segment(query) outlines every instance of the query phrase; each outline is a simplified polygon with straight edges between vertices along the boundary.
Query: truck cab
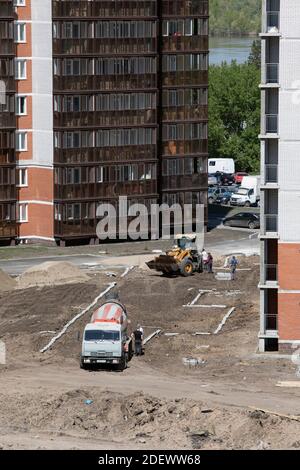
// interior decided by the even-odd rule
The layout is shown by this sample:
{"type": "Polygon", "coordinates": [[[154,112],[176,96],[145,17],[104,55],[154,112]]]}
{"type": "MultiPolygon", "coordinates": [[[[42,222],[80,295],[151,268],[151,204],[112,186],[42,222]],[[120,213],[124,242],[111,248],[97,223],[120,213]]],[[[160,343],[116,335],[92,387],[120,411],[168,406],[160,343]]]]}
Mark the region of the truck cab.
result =
{"type": "MultiPolygon", "coordinates": [[[[128,362],[132,357],[132,341],[127,332],[127,319],[121,322],[121,315],[109,317],[109,312],[118,312],[124,308],[116,302],[109,302],[104,305],[94,313],[91,323],[88,323],[85,327],[83,335],[81,357],[80,366],[84,369],[92,365],[101,365],[105,364],[114,366],[122,370],[126,368],[128,362]]],[[[121,313],[125,316],[125,310],[121,313]]]]}
{"type": "Polygon", "coordinates": [[[232,195],[230,201],[231,205],[241,206],[248,207],[253,206],[257,206],[260,199],[260,177],[253,177],[247,176],[243,178],[241,186],[237,192],[232,195]]]}

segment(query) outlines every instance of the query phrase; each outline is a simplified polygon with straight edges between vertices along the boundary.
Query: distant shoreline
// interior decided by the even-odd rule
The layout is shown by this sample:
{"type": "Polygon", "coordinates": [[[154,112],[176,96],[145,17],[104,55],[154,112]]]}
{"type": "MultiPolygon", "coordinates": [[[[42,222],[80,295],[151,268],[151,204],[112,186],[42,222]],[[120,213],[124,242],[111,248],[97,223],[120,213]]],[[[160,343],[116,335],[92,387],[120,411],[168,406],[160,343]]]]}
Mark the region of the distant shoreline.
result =
{"type": "Polygon", "coordinates": [[[221,37],[225,37],[232,38],[239,37],[252,38],[254,39],[259,37],[259,33],[254,32],[246,33],[237,32],[223,31],[210,31],[210,37],[217,37],[215,38],[221,37]]]}

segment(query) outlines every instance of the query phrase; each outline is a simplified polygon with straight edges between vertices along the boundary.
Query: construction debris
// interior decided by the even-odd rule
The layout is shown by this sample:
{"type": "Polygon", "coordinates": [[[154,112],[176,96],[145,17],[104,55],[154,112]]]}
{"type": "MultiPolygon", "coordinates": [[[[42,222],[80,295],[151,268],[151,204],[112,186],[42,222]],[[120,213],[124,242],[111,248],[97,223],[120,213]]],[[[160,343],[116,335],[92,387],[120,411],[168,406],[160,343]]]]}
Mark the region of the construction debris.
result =
{"type": "Polygon", "coordinates": [[[224,273],[218,272],[217,274],[216,272],[215,278],[216,280],[225,281],[231,280],[231,274],[229,273],[224,273]]]}
{"type": "Polygon", "coordinates": [[[206,361],[200,358],[184,358],[182,359],[183,365],[190,367],[196,367],[200,365],[202,365],[206,363],[206,361]]]}
{"type": "Polygon", "coordinates": [[[116,273],[112,272],[107,272],[104,274],[108,277],[116,277],[117,276],[116,273]]]}

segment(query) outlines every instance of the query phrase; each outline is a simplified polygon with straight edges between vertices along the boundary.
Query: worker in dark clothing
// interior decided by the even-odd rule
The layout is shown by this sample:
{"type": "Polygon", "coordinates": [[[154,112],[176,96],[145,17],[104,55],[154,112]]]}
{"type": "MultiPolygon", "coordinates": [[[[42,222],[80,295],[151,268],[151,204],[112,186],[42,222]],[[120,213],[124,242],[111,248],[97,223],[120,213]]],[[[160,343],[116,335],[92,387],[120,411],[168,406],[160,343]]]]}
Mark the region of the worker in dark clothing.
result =
{"type": "Polygon", "coordinates": [[[238,261],[235,256],[232,256],[229,263],[230,266],[231,278],[232,281],[236,280],[236,272],[238,264],[238,261]]]}
{"type": "Polygon", "coordinates": [[[138,356],[142,355],[142,350],[143,334],[140,328],[138,328],[134,331],[133,336],[134,334],[135,350],[135,355],[138,356]]]}
{"type": "Polygon", "coordinates": [[[213,257],[211,253],[208,253],[207,264],[208,273],[213,273],[213,257]]]}

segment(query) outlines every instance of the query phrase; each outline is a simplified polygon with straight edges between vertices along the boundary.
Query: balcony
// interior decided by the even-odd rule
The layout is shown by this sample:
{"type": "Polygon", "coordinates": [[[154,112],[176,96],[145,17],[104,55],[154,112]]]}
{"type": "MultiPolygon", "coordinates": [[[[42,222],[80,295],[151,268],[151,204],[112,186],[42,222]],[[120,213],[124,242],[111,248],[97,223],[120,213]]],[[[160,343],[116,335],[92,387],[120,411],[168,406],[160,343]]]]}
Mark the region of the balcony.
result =
{"type": "Polygon", "coordinates": [[[278,85],[279,83],[279,63],[267,63],[263,65],[262,70],[262,84],[265,85],[278,85]]]}
{"type": "Polygon", "coordinates": [[[266,264],[264,265],[263,278],[263,283],[266,284],[277,284],[278,280],[278,265],[276,264],[266,264]]]}
{"type": "Polygon", "coordinates": [[[268,11],[266,14],[265,19],[262,30],[262,35],[267,35],[271,36],[274,35],[278,36],[279,35],[280,27],[280,12],[278,11],[268,11]]]}
{"type": "Polygon", "coordinates": [[[266,214],[261,216],[261,237],[264,238],[264,237],[269,238],[278,238],[278,215],[276,214],[266,214]]]}
{"type": "Polygon", "coordinates": [[[277,184],[278,182],[278,165],[276,164],[266,164],[264,168],[265,170],[264,181],[265,185],[270,184],[277,184]]]}
{"type": "Polygon", "coordinates": [[[278,139],[278,132],[279,128],[278,123],[278,114],[267,114],[263,116],[262,123],[262,129],[260,137],[262,139],[269,138],[274,139],[274,138],[278,139]]]}
{"type": "Polygon", "coordinates": [[[278,134],[278,114],[267,114],[265,117],[265,125],[266,133],[269,134],[278,134]]]}
{"type": "Polygon", "coordinates": [[[272,332],[276,332],[277,334],[278,328],[278,315],[276,314],[270,314],[266,313],[264,316],[265,320],[265,331],[269,333],[272,332]]]}

